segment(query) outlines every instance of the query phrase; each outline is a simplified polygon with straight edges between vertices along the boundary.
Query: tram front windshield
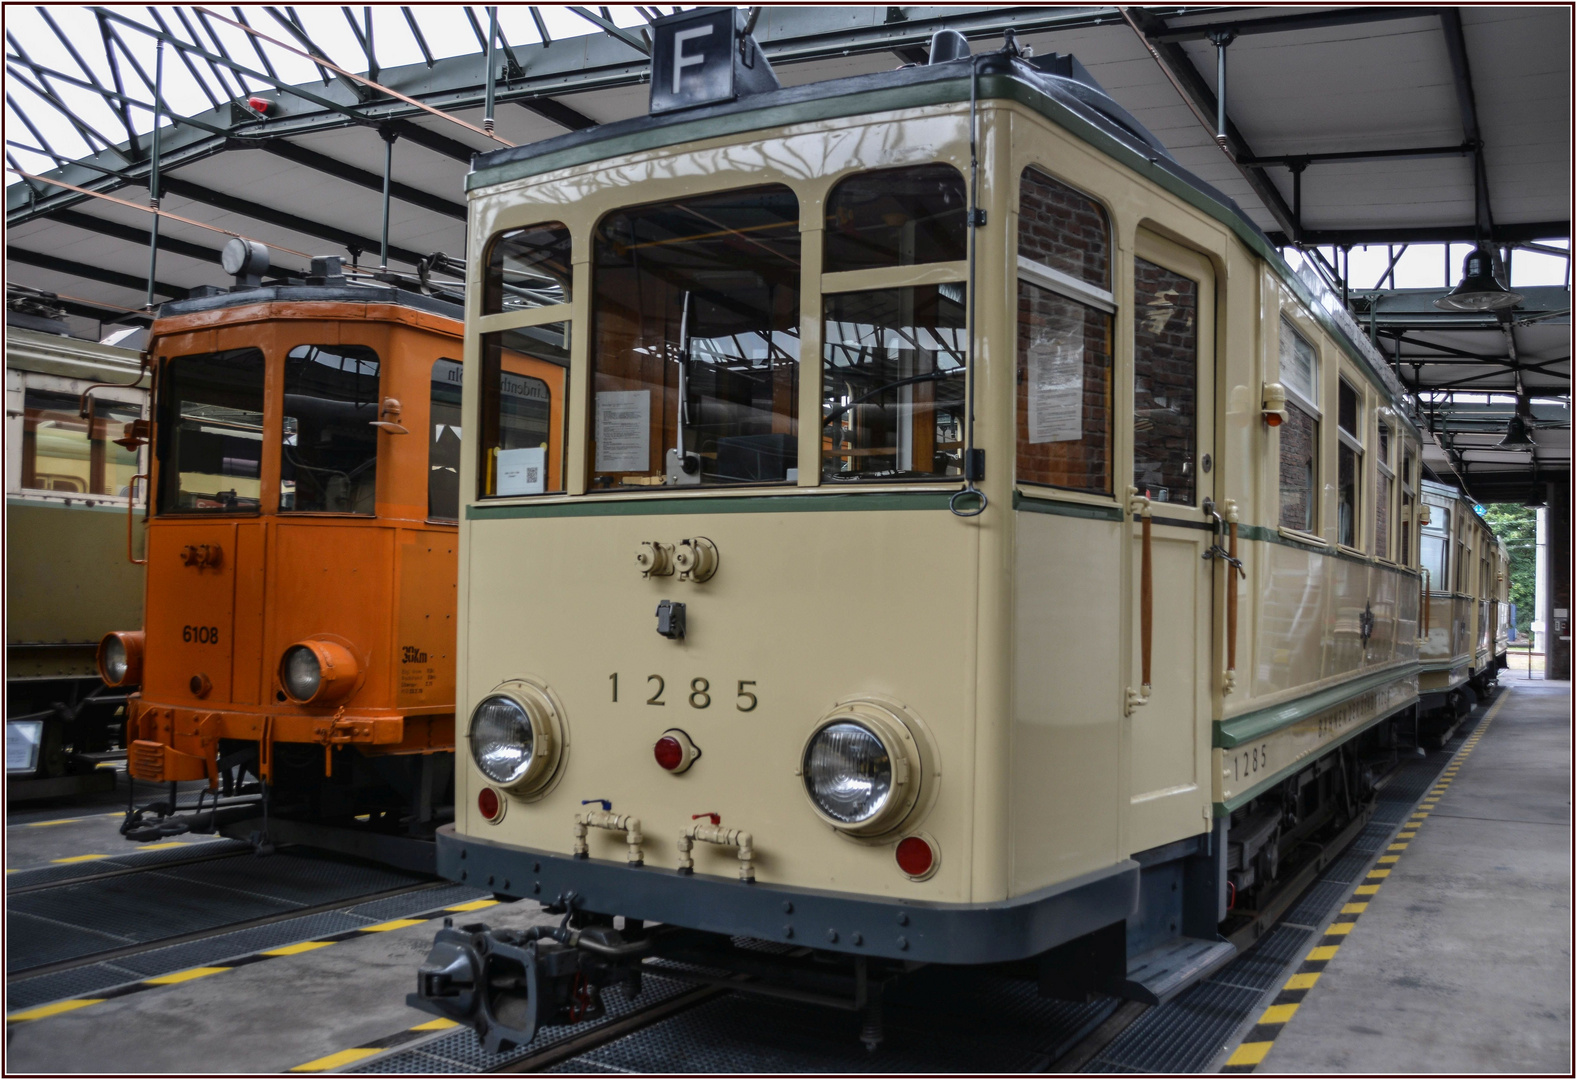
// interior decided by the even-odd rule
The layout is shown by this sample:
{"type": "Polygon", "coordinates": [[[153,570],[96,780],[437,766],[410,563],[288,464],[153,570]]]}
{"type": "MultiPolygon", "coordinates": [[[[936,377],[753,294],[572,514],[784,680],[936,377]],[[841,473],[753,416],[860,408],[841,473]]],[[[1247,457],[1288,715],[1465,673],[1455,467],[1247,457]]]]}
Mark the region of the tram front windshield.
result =
{"type": "Polygon", "coordinates": [[[589,435],[593,490],[663,486],[787,483],[797,479],[800,274],[799,210],[796,195],[786,186],[771,185],[640,207],[612,214],[599,224],[594,239],[593,421],[589,435]]]}
{"type": "Polygon", "coordinates": [[[263,436],[264,358],[260,350],[250,348],[175,358],[165,364],[160,390],[158,451],[161,467],[159,507],[163,513],[218,513],[257,512],[260,503],[263,436]]]}

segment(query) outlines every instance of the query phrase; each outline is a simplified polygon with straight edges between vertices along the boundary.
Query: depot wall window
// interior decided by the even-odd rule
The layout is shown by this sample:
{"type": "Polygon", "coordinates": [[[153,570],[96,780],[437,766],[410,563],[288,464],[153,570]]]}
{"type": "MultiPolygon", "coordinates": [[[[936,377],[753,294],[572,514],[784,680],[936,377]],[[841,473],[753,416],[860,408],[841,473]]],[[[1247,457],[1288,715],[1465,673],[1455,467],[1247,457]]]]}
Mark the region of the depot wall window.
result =
{"type": "Polygon", "coordinates": [[[1375,449],[1377,476],[1375,495],[1375,526],[1374,551],[1376,556],[1382,559],[1391,559],[1390,526],[1395,484],[1391,461],[1391,428],[1384,420],[1377,422],[1377,436],[1375,449]]]}
{"type": "Polygon", "coordinates": [[[281,437],[280,512],[301,512],[373,514],[375,510],[379,429],[373,426],[380,413],[379,359],[373,349],[352,345],[302,345],[288,351],[284,367],[284,405],[281,437]]]}
{"type": "Polygon", "coordinates": [[[592,414],[589,434],[592,490],[789,483],[797,481],[800,275],[799,203],[786,185],[767,185],[639,207],[608,215],[595,228],[593,258],[592,414]]]}
{"type": "Polygon", "coordinates": [[[440,520],[457,520],[459,503],[459,468],[461,461],[461,402],[463,371],[461,363],[442,357],[434,362],[431,373],[428,431],[428,517],[440,520]]]}
{"type": "Polygon", "coordinates": [[[24,391],[21,456],[21,486],[26,489],[66,494],[128,496],[138,462],[137,453],[115,444],[113,440],[123,438],[125,425],[142,417],[139,405],[95,396],[89,398],[89,417],[81,417],[79,395],[28,387],[24,391]]]}
{"type": "Polygon", "coordinates": [[[856,174],[835,184],[827,199],[824,238],[823,273],[827,273],[964,260],[967,256],[967,191],[962,174],[949,164],[877,170],[856,174]]]}
{"type": "Polygon", "coordinates": [[[1134,487],[1155,502],[1190,504],[1196,501],[1197,411],[1199,285],[1194,280],[1138,257],[1134,261],[1134,487]]]}
{"type": "Polygon", "coordinates": [[[1104,210],[1094,201],[1032,167],[1022,173],[1020,195],[1016,418],[1017,436],[1016,465],[1019,483],[1112,495],[1112,339],[1115,304],[1110,289],[1109,224],[1104,210]]]}
{"type": "Polygon", "coordinates": [[[159,415],[156,452],[160,462],[159,507],[161,513],[234,513],[260,510],[264,398],[264,356],[258,349],[248,348],[174,358],[163,363],[157,391],[159,415]]]}
{"type": "Polygon", "coordinates": [[[1320,416],[1318,401],[1318,357],[1314,347],[1285,319],[1281,319],[1279,336],[1279,375],[1288,395],[1286,418],[1279,428],[1279,477],[1280,508],[1278,522],[1281,527],[1312,533],[1317,531],[1319,434],[1320,416]]]}
{"type": "Polygon", "coordinates": [[[481,337],[481,395],[478,476],[480,497],[509,497],[555,493],[564,491],[565,447],[565,401],[568,387],[570,340],[569,323],[549,324],[485,334],[481,337]]]}
{"type": "Polygon", "coordinates": [[[1358,529],[1363,463],[1363,447],[1361,436],[1362,395],[1343,379],[1338,379],[1337,509],[1337,543],[1355,548],[1359,545],[1358,529]]]}
{"type": "Polygon", "coordinates": [[[485,315],[524,310],[570,302],[571,267],[571,236],[563,224],[546,223],[502,232],[490,240],[485,267],[481,313],[485,315]]]}

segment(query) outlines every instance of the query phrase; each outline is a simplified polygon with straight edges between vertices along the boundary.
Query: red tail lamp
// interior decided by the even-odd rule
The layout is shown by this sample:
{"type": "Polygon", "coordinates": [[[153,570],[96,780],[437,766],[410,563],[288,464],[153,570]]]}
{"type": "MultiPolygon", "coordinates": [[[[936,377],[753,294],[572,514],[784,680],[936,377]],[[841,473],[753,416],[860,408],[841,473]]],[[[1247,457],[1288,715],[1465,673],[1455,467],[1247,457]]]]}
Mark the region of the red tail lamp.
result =
{"type": "Polygon", "coordinates": [[[912,835],[901,840],[896,847],[895,857],[900,870],[907,876],[916,880],[924,880],[933,874],[937,865],[935,848],[929,838],[918,835],[912,835]]]}
{"type": "Polygon", "coordinates": [[[247,99],[247,106],[255,112],[266,115],[273,103],[269,100],[258,96],[250,96],[247,99]]]}
{"type": "Polygon", "coordinates": [[[477,801],[478,810],[482,817],[490,822],[495,823],[503,817],[504,804],[496,790],[491,787],[483,787],[478,794],[477,801]]]}
{"type": "Polygon", "coordinates": [[[700,751],[693,743],[685,732],[679,729],[669,729],[658,739],[653,748],[654,758],[659,766],[670,773],[676,774],[685,772],[700,755],[700,751]]]}

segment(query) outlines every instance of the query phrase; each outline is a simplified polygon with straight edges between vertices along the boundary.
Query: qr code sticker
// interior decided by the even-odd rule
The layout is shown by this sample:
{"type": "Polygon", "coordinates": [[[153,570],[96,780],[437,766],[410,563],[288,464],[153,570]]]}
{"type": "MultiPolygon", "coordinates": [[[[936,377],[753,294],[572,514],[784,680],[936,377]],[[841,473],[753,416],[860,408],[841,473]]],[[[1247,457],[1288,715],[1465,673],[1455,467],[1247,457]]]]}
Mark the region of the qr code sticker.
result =
{"type": "Polygon", "coordinates": [[[535,466],[526,468],[525,479],[527,485],[534,485],[539,483],[539,469],[535,466]]]}

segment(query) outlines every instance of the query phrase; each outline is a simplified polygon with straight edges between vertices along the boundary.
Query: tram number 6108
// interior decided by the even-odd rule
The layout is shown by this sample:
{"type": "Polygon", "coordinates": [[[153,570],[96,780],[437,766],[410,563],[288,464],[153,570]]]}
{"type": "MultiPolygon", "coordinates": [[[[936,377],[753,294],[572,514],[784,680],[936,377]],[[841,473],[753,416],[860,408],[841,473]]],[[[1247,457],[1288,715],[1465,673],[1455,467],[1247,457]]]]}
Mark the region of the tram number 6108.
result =
{"type": "Polygon", "coordinates": [[[1254,775],[1269,767],[1268,743],[1237,751],[1232,756],[1233,781],[1241,780],[1254,775]]]}
{"type": "Polygon", "coordinates": [[[207,626],[187,625],[182,628],[182,637],[184,642],[190,643],[194,642],[202,644],[217,644],[219,640],[219,627],[207,626]]]}
{"type": "MultiPolygon", "coordinates": [[[[686,698],[691,708],[706,709],[712,706],[714,690],[706,677],[694,677],[690,682],[686,698]]],[[[757,695],[750,689],[757,685],[757,680],[738,680],[735,699],[735,710],[742,712],[753,712],[759,703],[757,695]]],[[[653,706],[665,706],[669,703],[664,698],[667,688],[666,680],[660,675],[654,674],[646,676],[647,689],[651,692],[644,703],[653,706]]],[[[619,699],[619,676],[616,672],[609,675],[612,702],[617,703],[619,699]]]]}

